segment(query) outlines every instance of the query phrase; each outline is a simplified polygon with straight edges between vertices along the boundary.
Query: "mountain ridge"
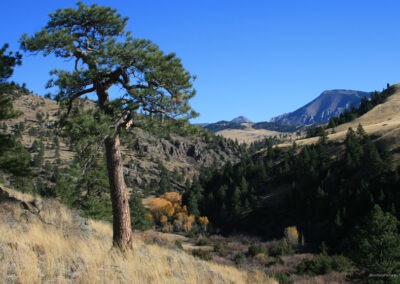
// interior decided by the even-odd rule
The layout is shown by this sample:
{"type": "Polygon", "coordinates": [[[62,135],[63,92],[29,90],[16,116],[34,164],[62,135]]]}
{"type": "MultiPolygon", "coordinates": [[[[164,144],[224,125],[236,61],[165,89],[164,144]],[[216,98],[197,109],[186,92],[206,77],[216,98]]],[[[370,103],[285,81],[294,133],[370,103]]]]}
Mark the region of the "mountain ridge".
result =
{"type": "Polygon", "coordinates": [[[280,123],[290,125],[304,125],[319,124],[328,122],[331,117],[340,115],[344,110],[353,107],[351,106],[357,107],[360,103],[362,98],[371,96],[371,92],[343,89],[324,90],[318,97],[303,106],[292,112],[287,113],[271,118],[270,122],[280,123]]]}
{"type": "Polygon", "coordinates": [[[301,130],[305,127],[316,124],[320,124],[327,123],[332,117],[336,117],[343,113],[345,109],[349,109],[353,106],[358,107],[363,97],[371,97],[371,92],[367,92],[345,89],[324,90],[320,95],[295,111],[283,114],[272,118],[268,121],[256,122],[248,122],[247,118],[240,116],[229,121],[224,120],[213,123],[201,124],[198,125],[224,137],[236,140],[242,142],[249,143],[269,137],[285,137],[301,130]]]}
{"type": "Polygon", "coordinates": [[[245,123],[252,123],[252,121],[246,117],[244,116],[239,116],[235,118],[230,121],[232,123],[240,123],[238,124],[245,123]]]}

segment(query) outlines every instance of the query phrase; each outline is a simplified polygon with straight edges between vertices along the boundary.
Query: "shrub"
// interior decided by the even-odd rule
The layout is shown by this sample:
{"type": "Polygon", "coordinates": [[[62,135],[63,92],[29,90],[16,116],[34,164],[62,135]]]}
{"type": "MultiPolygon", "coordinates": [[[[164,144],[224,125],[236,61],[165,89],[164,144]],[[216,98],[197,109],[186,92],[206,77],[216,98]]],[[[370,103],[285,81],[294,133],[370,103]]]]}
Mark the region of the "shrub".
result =
{"type": "Polygon", "coordinates": [[[194,231],[190,231],[186,233],[188,234],[184,235],[189,238],[193,238],[197,235],[196,234],[194,231]]]}
{"type": "Polygon", "coordinates": [[[345,257],[341,255],[336,255],[331,257],[324,254],[321,254],[313,259],[307,259],[302,261],[297,267],[298,273],[303,274],[311,275],[312,276],[317,275],[321,275],[326,274],[332,271],[344,272],[350,270],[352,267],[352,263],[345,257]]]}
{"type": "Polygon", "coordinates": [[[199,258],[204,260],[209,261],[212,259],[212,256],[210,252],[205,250],[197,249],[192,251],[192,255],[199,258]]]}
{"type": "Polygon", "coordinates": [[[293,254],[293,249],[289,243],[288,242],[286,238],[281,239],[278,244],[270,249],[270,255],[273,256],[291,255],[293,254]]]}
{"type": "Polygon", "coordinates": [[[161,231],[164,233],[171,233],[173,230],[173,226],[169,224],[166,224],[162,226],[161,231]]]}
{"type": "Polygon", "coordinates": [[[267,266],[269,263],[269,259],[267,255],[263,253],[258,253],[260,254],[255,255],[253,258],[254,261],[259,264],[263,266],[267,266]]]}
{"type": "Polygon", "coordinates": [[[283,262],[282,258],[278,257],[276,257],[274,258],[268,262],[268,266],[280,265],[284,264],[284,260],[283,262]]]}
{"type": "Polygon", "coordinates": [[[253,257],[259,254],[261,254],[268,255],[268,251],[267,247],[263,244],[255,244],[248,247],[247,255],[253,257]]]}
{"type": "Polygon", "coordinates": [[[334,255],[336,256],[332,256],[331,261],[333,270],[340,272],[343,272],[351,270],[353,267],[353,265],[351,261],[347,258],[342,255],[334,255]]]}
{"type": "Polygon", "coordinates": [[[198,240],[197,245],[198,246],[206,246],[211,244],[211,241],[205,238],[202,238],[198,240]]]}
{"type": "Polygon", "coordinates": [[[218,243],[214,245],[214,252],[218,253],[222,251],[222,247],[221,243],[218,243]]]}
{"type": "Polygon", "coordinates": [[[295,283],[293,279],[290,278],[290,276],[282,272],[266,272],[267,276],[274,279],[278,281],[279,284],[293,284],[295,283]]]}
{"type": "Polygon", "coordinates": [[[332,271],[332,268],[329,256],[323,255],[318,255],[316,258],[312,259],[306,259],[299,263],[297,267],[297,272],[300,274],[306,274],[311,276],[320,275],[326,274],[332,271]]]}
{"type": "Polygon", "coordinates": [[[244,263],[245,259],[246,261],[246,257],[243,253],[239,253],[235,255],[234,260],[235,264],[239,266],[244,263]]]}
{"type": "Polygon", "coordinates": [[[176,247],[181,250],[183,250],[184,249],[182,243],[178,240],[176,240],[175,243],[176,247]]]}

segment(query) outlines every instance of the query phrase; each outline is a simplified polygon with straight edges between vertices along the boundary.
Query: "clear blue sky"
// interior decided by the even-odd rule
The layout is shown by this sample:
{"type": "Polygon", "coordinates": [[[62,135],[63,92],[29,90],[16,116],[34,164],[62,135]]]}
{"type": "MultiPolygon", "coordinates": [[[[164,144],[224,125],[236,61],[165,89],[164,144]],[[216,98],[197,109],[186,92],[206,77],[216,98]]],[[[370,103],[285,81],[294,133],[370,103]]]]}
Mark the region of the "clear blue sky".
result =
{"type": "MultiPolygon", "coordinates": [[[[98,1],[82,1],[87,4],[95,3],[114,7],[124,16],[129,17],[128,30],[132,31],[135,37],[151,39],[166,52],[174,52],[181,58],[186,69],[198,77],[194,84],[198,94],[192,102],[192,107],[202,115],[193,122],[213,122],[224,119],[229,120],[242,114],[254,121],[265,121],[274,116],[294,110],[315,98],[325,89],[354,89],[364,91],[381,90],[386,84],[400,82],[400,0],[249,0],[245,1],[229,0],[172,0],[144,1],[102,0],[98,1]]],[[[0,44],[8,42],[14,50],[19,48],[18,40],[23,33],[33,34],[47,23],[49,13],[59,8],[76,6],[74,1],[37,0],[33,1],[12,0],[1,2],[0,33],[2,39],[0,44]]],[[[51,69],[62,67],[62,60],[25,55],[22,66],[17,69],[12,79],[17,82],[26,82],[28,88],[39,94],[46,94],[45,86],[51,69]]]]}

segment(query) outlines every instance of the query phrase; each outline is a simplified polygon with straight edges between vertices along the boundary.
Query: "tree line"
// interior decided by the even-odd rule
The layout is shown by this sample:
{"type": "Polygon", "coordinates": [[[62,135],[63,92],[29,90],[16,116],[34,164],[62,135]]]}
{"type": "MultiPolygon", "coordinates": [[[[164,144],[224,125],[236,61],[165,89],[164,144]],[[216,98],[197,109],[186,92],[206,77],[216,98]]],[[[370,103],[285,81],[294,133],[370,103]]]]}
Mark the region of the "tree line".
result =
{"type": "Polygon", "coordinates": [[[221,171],[206,171],[202,173],[185,195],[184,201],[190,212],[207,215],[214,226],[226,233],[237,232],[249,232],[268,238],[281,238],[285,227],[296,226],[310,249],[319,247],[322,243],[327,245],[331,253],[344,253],[361,265],[366,254],[372,259],[378,252],[379,245],[373,242],[383,234],[391,241],[391,247],[385,249],[395,251],[395,257],[391,251],[385,259],[389,268],[377,265],[374,270],[384,269],[391,274],[400,263],[399,242],[393,240],[399,237],[398,228],[398,221],[400,217],[400,180],[399,169],[394,165],[392,155],[383,147],[373,142],[360,125],[354,130],[349,128],[343,147],[329,141],[326,136],[322,136],[318,143],[300,148],[295,143],[287,150],[277,148],[272,146],[268,148],[264,157],[246,158],[236,165],[227,164],[221,171]],[[379,225],[369,226],[377,220],[371,220],[371,216],[391,224],[390,231],[381,233],[378,229],[379,225]],[[369,249],[365,249],[368,242],[372,242],[369,249]]]}

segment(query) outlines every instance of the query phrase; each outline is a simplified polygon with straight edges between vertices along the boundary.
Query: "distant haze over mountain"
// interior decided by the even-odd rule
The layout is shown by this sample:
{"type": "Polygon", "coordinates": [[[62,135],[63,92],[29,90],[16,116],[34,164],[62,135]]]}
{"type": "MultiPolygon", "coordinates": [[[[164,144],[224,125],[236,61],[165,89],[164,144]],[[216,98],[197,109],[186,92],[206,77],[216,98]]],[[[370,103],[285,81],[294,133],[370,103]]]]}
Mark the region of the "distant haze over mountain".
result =
{"type": "Polygon", "coordinates": [[[352,90],[344,90],[338,89],[336,90],[327,90],[314,100],[293,112],[285,114],[272,118],[271,122],[279,123],[287,125],[308,125],[316,123],[327,123],[331,117],[340,115],[346,108],[349,109],[352,105],[358,107],[362,98],[365,97],[369,97],[372,93],[352,90]]]}

